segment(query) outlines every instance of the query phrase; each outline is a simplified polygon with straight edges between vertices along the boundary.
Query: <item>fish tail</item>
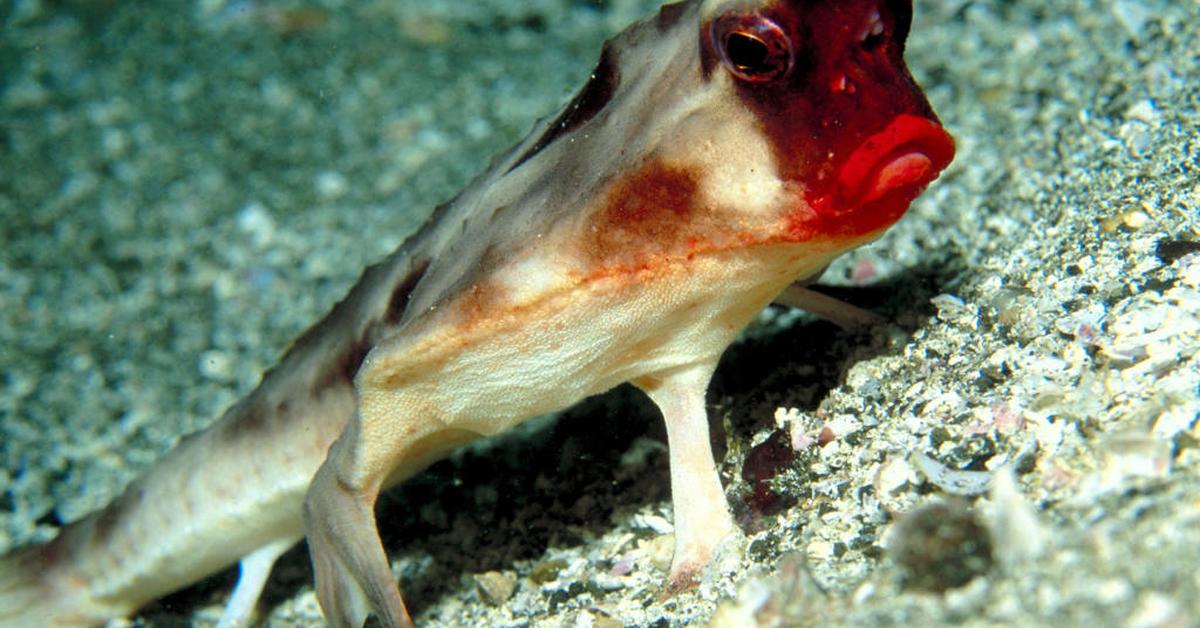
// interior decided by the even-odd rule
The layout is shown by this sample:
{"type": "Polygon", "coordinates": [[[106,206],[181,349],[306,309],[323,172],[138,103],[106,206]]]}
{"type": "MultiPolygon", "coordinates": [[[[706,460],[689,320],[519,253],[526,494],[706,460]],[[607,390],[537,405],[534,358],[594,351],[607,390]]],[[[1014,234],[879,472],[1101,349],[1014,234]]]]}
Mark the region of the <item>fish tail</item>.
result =
{"type": "Polygon", "coordinates": [[[55,627],[64,628],[94,626],[122,614],[119,610],[98,603],[91,599],[86,590],[63,571],[61,561],[55,560],[61,544],[57,541],[28,547],[0,557],[0,626],[7,628],[27,628],[55,627]]]}
{"type": "Polygon", "coordinates": [[[32,626],[37,613],[31,614],[31,610],[42,605],[40,600],[44,598],[37,579],[28,575],[28,568],[20,555],[0,556],[0,626],[32,626]]]}
{"type": "Polygon", "coordinates": [[[51,613],[50,605],[53,601],[53,596],[43,582],[44,575],[38,564],[37,555],[40,548],[34,546],[0,558],[0,626],[31,627],[45,622],[45,617],[51,613]]]}

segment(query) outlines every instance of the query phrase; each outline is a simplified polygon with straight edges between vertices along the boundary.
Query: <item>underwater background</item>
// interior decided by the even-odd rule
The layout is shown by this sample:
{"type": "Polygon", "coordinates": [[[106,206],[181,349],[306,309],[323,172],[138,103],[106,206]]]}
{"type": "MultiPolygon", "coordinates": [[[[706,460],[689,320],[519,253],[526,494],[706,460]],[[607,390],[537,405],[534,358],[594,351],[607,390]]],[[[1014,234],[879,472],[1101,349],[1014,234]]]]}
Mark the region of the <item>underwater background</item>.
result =
{"type": "MultiPolygon", "coordinates": [[[[738,564],[723,565],[691,593],[659,598],[670,513],[662,430],[654,408],[625,388],[438,465],[381,500],[379,525],[418,625],[847,625],[922,623],[1178,626],[1200,623],[1200,259],[1189,243],[1200,239],[1200,1],[918,0],[907,56],[911,69],[958,144],[957,160],[886,237],[836,263],[825,278],[891,322],[866,336],[851,336],[808,317],[771,309],[727,355],[709,398],[710,416],[724,429],[723,480],[749,545],[738,564]],[[960,485],[1012,472],[1016,486],[974,490],[960,485]]],[[[255,384],[297,334],[340,298],[365,266],[390,252],[439,204],[582,85],[604,39],[657,7],[654,1],[224,1],[7,0],[0,13],[0,551],[52,537],[59,526],[105,504],[182,435],[205,426],[255,384]]],[[[322,625],[302,545],[278,563],[260,611],[269,625],[322,625]]],[[[144,609],[134,626],[210,625],[237,576],[233,569],[144,609]]]]}

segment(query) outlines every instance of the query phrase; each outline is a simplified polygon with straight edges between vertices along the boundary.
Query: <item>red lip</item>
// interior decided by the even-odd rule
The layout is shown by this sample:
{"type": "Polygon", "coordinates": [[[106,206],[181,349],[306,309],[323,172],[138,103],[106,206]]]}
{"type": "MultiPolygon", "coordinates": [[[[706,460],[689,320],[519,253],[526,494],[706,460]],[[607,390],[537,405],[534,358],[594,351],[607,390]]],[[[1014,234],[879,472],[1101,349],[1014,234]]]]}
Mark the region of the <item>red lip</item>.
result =
{"type": "Polygon", "coordinates": [[[832,191],[810,200],[811,207],[826,218],[844,217],[848,214],[869,211],[870,217],[864,216],[868,222],[882,225],[899,218],[911,202],[952,160],[955,150],[953,140],[939,124],[927,118],[909,114],[902,114],[893,119],[885,128],[864,140],[840,166],[832,191]]]}

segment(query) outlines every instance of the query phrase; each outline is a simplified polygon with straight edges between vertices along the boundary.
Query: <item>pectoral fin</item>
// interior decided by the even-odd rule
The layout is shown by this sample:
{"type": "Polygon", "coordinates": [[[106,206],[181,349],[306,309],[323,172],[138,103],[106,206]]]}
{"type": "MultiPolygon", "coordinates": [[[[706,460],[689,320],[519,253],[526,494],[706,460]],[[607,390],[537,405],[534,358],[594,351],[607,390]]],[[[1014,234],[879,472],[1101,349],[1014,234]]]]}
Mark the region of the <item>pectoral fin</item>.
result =
{"type": "Polygon", "coordinates": [[[874,313],[809,288],[802,281],[790,285],[772,302],[804,310],[818,317],[831,322],[848,332],[860,331],[883,324],[886,320],[874,313]]]}
{"type": "Polygon", "coordinates": [[[699,364],[661,376],[643,378],[633,382],[657,404],[663,414],[667,430],[675,532],[675,549],[667,585],[669,592],[689,587],[694,584],[700,571],[711,559],[718,545],[736,530],[734,526],[715,465],[710,444],[705,394],[715,364],[699,364]]]}
{"type": "Polygon", "coordinates": [[[374,614],[380,625],[390,628],[407,628],[413,625],[390,569],[388,560],[378,535],[373,509],[378,490],[362,490],[349,487],[337,479],[339,453],[346,450],[335,445],[326,461],[315,476],[308,492],[304,512],[310,552],[314,569],[318,599],[330,626],[356,628],[362,626],[368,615],[374,614]]]}
{"type": "Polygon", "coordinates": [[[268,544],[243,557],[239,564],[240,574],[235,588],[217,624],[217,628],[240,628],[250,625],[259,598],[273,566],[279,556],[296,543],[296,539],[288,539],[268,544]]]}

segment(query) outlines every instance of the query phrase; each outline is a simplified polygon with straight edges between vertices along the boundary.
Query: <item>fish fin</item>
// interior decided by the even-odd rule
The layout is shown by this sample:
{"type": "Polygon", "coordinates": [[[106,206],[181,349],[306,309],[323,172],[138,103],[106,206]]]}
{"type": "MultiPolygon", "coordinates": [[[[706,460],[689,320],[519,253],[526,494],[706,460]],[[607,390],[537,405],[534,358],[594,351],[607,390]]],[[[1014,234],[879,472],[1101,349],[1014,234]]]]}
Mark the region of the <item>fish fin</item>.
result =
{"type": "Polygon", "coordinates": [[[879,315],[836,298],[811,289],[799,282],[790,285],[774,299],[774,303],[804,310],[820,318],[831,322],[846,331],[854,332],[880,326],[885,323],[885,319],[879,315]]]}
{"type": "Polygon", "coordinates": [[[716,362],[694,365],[662,375],[635,380],[634,384],[646,392],[662,412],[667,432],[675,532],[675,548],[666,588],[669,593],[692,586],[721,543],[736,532],[715,465],[710,442],[705,397],[707,386],[716,362]]]}
{"type": "Polygon", "coordinates": [[[390,628],[410,628],[412,623],[402,600],[375,525],[373,507],[377,491],[368,494],[354,491],[339,482],[331,462],[335,457],[331,450],[330,457],[315,476],[307,494],[304,513],[309,547],[314,570],[318,600],[331,626],[359,628],[370,614],[374,614],[380,625],[390,628]]]}
{"type": "Polygon", "coordinates": [[[250,625],[257,604],[275,561],[288,549],[295,544],[295,540],[289,539],[264,545],[242,558],[239,564],[240,573],[236,586],[217,623],[217,628],[241,628],[250,625]]]}
{"type": "Polygon", "coordinates": [[[73,579],[66,577],[61,570],[61,563],[55,559],[62,546],[61,532],[60,538],[45,544],[30,546],[0,557],[0,626],[7,628],[41,628],[47,626],[62,628],[91,626],[101,624],[110,619],[123,616],[133,609],[113,607],[98,603],[90,598],[85,588],[72,585],[73,579]]]}
{"type": "Polygon", "coordinates": [[[35,575],[34,571],[25,559],[28,551],[0,558],[0,625],[18,627],[35,625],[39,608],[44,606],[50,601],[39,576],[35,575]]]}

